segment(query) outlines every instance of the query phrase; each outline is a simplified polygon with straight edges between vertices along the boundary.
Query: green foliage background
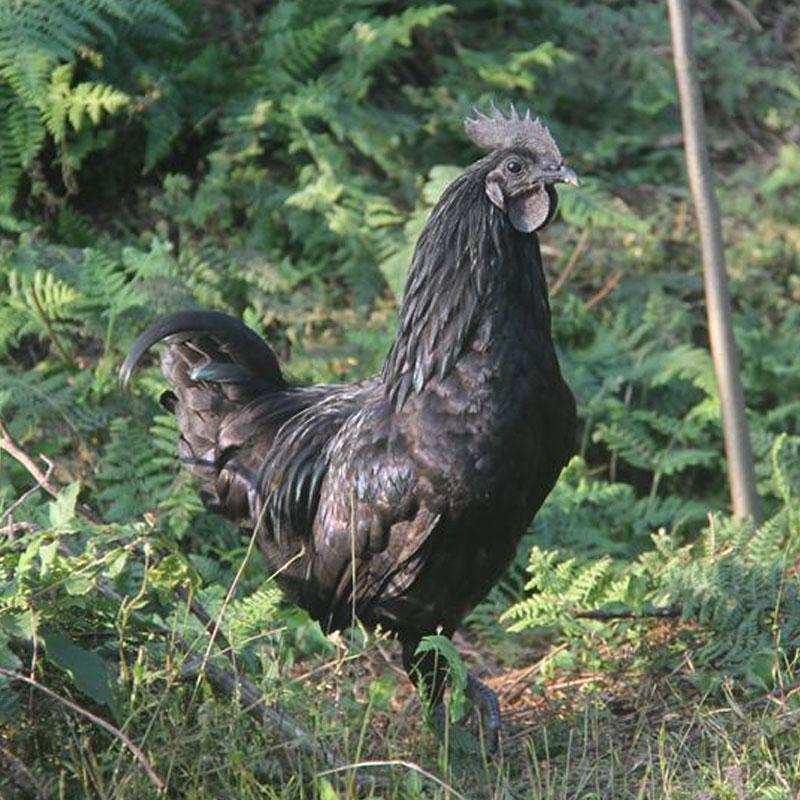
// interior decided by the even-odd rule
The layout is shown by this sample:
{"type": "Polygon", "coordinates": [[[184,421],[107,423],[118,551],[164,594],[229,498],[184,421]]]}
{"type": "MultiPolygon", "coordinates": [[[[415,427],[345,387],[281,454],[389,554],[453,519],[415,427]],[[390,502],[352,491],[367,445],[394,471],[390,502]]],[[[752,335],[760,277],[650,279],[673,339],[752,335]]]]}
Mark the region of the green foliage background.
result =
{"type": "MultiPolygon", "coordinates": [[[[443,187],[478,155],[462,133],[461,121],[472,107],[513,101],[543,116],[585,185],[561,191],[561,215],[542,237],[553,294],[554,335],[580,410],[580,450],[534,524],[506,578],[468,620],[472,632],[515,665],[524,659],[517,632],[530,631],[558,644],[560,667],[601,669],[614,646],[641,634],[641,623],[588,618],[582,612],[675,610],[691,632],[661,657],[670,665],[691,654],[694,682],[708,692],[732,681],[742,695],[791,682],[800,636],[800,599],[795,566],[800,550],[800,104],[800,12],[789,2],[752,1],[750,16],[724,0],[706,2],[696,19],[700,65],[723,212],[741,363],[766,522],[759,530],[728,517],[718,397],[708,350],[697,242],[684,177],[665,6],[644,0],[607,3],[503,0],[412,6],[357,0],[342,3],[187,0],[28,0],[0,5],[0,419],[64,490],[51,500],[13,458],[0,453],[0,668],[29,671],[148,739],[148,753],[162,767],[171,760],[199,794],[232,791],[228,772],[200,778],[189,751],[170,749],[177,721],[158,694],[174,652],[165,629],[204,649],[208,638],[175,591],[189,587],[214,615],[220,611],[248,548],[238,531],[206,513],[174,455],[175,424],[155,402],[163,383],[153,365],[123,394],[115,374],[133,338],[159,313],[197,305],[229,310],[266,335],[298,380],[349,380],[378,370],[394,331],[395,313],[414,241],[443,187]],[[97,593],[98,580],[120,595],[117,605],[97,593]]],[[[329,656],[335,648],[301,613],[283,603],[256,558],[248,559],[222,621],[240,664],[270,696],[302,706],[303,688],[284,679],[295,663],[329,656]]],[[[0,693],[0,738],[28,754],[39,781],[74,792],[94,782],[140,798],[144,779],[131,767],[118,785],[120,754],[94,731],[96,762],[49,757],[70,726],[7,679],[0,693]],[[20,724],[49,713],[52,727],[20,724]]],[[[247,744],[261,735],[221,706],[189,710],[193,721],[247,744]]],[[[240,775],[239,796],[270,796],[252,764],[240,775]]],[[[325,735],[342,723],[324,716],[315,723],[325,735]]],[[[369,697],[388,704],[377,678],[369,697]]]]}

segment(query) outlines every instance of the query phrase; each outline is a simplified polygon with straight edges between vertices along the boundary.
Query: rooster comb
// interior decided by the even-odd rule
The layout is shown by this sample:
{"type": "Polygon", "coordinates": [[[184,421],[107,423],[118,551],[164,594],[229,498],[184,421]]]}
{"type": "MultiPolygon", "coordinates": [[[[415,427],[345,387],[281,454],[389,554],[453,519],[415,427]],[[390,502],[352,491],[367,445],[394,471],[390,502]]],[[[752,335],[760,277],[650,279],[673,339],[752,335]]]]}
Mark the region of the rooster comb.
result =
{"type": "Polygon", "coordinates": [[[558,147],[546,126],[537,118],[532,116],[530,110],[526,110],[525,115],[521,117],[512,103],[510,108],[508,117],[492,102],[492,113],[490,117],[474,107],[474,116],[466,119],[464,123],[466,134],[479,147],[492,150],[500,150],[512,148],[523,148],[545,156],[559,164],[562,159],[558,147]]]}

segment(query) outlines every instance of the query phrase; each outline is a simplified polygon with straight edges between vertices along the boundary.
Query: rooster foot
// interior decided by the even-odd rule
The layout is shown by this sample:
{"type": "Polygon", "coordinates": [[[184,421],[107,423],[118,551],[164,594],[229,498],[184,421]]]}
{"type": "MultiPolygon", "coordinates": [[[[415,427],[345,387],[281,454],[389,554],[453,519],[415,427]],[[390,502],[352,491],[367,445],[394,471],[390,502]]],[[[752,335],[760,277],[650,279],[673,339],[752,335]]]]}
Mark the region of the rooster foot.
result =
{"type": "Polygon", "coordinates": [[[465,693],[478,717],[478,733],[482,733],[488,753],[493,754],[497,750],[501,725],[501,715],[499,702],[496,693],[489,687],[476,678],[472,674],[468,674],[467,683],[465,693]]]}
{"type": "MultiPolygon", "coordinates": [[[[472,712],[469,716],[466,727],[479,739],[483,737],[487,753],[494,754],[498,746],[501,718],[499,702],[494,691],[469,673],[464,693],[472,706],[472,712]]],[[[439,701],[431,710],[431,717],[434,729],[441,733],[447,725],[445,704],[439,701]]]]}

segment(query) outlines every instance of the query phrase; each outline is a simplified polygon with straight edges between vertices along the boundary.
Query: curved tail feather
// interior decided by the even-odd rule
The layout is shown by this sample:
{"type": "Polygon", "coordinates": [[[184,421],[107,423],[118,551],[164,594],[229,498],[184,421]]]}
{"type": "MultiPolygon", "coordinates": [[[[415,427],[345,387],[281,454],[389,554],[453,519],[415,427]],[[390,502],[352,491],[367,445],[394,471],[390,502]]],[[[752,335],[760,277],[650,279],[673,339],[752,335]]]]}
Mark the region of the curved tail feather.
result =
{"type": "MultiPolygon", "coordinates": [[[[173,313],[162,317],[135,340],[120,370],[120,379],[123,387],[127,386],[133,372],[141,359],[153,345],[166,338],[180,334],[206,333],[218,338],[233,361],[249,372],[249,377],[255,376],[274,383],[285,385],[277,359],[269,346],[253,331],[238,319],[222,312],[203,310],[193,310],[173,313]]],[[[210,373],[204,374],[200,371],[194,379],[221,380],[210,373]]],[[[240,372],[238,377],[244,377],[244,373],[240,372]]],[[[232,373],[228,373],[229,381],[232,373]]]]}

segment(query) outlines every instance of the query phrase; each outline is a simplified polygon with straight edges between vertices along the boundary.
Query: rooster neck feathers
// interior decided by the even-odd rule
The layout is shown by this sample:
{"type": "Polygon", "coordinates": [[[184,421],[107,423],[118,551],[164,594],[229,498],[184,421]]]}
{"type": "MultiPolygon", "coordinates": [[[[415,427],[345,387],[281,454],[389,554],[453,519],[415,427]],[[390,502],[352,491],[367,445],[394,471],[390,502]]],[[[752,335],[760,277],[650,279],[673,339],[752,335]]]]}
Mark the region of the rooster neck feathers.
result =
{"type": "Polygon", "coordinates": [[[480,339],[482,348],[508,321],[510,315],[519,310],[529,318],[532,334],[550,346],[550,312],[536,235],[515,231],[507,217],[488,201],[484,187],[486,175],[500,158],[494,154],[476,163],[448,188],[433,211],[417,243],[400,312],[399,331],[383,366],[382,379],[393,404],[399,411],[410,394],[422,392],[432,379],[444,379],[463,355],[480,339]]]}

